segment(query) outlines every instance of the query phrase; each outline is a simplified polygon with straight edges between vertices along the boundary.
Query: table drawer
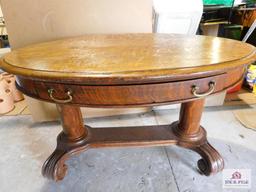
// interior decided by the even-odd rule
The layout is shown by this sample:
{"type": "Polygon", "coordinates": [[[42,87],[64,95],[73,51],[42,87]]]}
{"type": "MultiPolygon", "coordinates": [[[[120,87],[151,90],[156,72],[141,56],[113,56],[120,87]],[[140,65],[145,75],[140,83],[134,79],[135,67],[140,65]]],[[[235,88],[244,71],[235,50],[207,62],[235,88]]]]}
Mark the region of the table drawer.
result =
{"type": "Polygon", "coordinates": [[[37,81],[30,82],[30,89],[22,91],[33,97],[57,103],[62,103],[79,104],[79,105],[95,107],[100,106],[128,106],[160,104],[189,100],[198,97],[202,94],[211,92],[210,94],[221,91],[225,89],[225,84],[226,74],[222,74],[220,75],[197,79],[174,82],[161,83],[137,85],[108,85],[100,86],[78,85],[54,83],[37,81]],[[194,90],[194,93],[191,91],[194,90]]]}

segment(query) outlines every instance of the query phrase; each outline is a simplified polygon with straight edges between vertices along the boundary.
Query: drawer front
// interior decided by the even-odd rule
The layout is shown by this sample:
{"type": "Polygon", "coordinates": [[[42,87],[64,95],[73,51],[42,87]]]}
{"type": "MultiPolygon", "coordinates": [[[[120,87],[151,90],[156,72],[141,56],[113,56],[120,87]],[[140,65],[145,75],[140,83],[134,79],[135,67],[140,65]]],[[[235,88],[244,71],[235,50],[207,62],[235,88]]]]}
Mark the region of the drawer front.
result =
{"type": "Polygon", "coordinates": [[[38,81],[31,81],[28,89],[24,90],[24,81],[22,82],[23,86],[21,89],[24,93],[36,98],[42,99],[51,102],[59,103],[64,102],[72,104],[79,104],[79,105],[95,107],[100,106],[104,107],[111,106],[153,105],[189,100],[197,97],[195,94],[209,93],[211,90],[211,93],[219,92],[225,89],[226,74],[221,74],[221,75],[191,80],[172,82],[151,84],[137,85],[94,86],[84,85],[76,85],[44,82],[38,81]],[[196,86],[197,88],[192,94],[192,89],[196,86]],[[214,82],[214,87],[211,87],[211,82],[214,82]]]}

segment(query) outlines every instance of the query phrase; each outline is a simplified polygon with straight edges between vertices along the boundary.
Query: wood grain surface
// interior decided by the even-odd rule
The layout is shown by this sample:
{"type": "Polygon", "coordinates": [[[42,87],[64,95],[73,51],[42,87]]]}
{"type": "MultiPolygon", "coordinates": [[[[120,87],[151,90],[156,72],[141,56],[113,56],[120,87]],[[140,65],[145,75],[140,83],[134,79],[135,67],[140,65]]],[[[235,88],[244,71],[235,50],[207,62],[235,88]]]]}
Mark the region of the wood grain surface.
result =
{"type": "Polygon", "coordinates": [[[167,34],[121,34],[119,35],[88,35],[38,44],[33,45],[13,51],[5,56],[3,60],[1,66],[4,70],[14,74],[40,79],[51,79],[76,82],[78,81],[87,84],[98,84],[100,79],[100,84],[113,84],[142,82],[147,82],[168,80],[168,81],[187,78],[190,76],[199,74],[207,76],[217,71],[229,70],[229,68],[251,63],[256,59],[255,52],[255,48],[251,45],[237,41],[228,39],[214,37],[200,36],[190,36],[167,34]]]}
{"type": "MultiPolygon", "coordinates": [[[[148,106],[151,105],[157,105],[175,102],[185,101],[187,100],[196,99],[196,97],[192,94],[191,89],[193,85],[200,87],[199,92],[208,92],[210,82],[215,82],[215,88],[213,93],[221,92],[231,85],[233,81],[226,82],[227,73],[209,77],[190,80],[174,82],[133,85],[75,85],[55,83],[49,83],[41,81],[34,81],[20,78],[18,82],[18,88],[25,94],[35,98],[50,102],[55,102],[49,96],[48,90],[53,88],[54,92],[53,96],[57,99],[63,99],[67,98],[67,91],[71,91],[73,97],[69,104],[78,104],[79,106],[98,107],[128,107],[142,105],[148,106]]],[[[240,78],[241,72],[236,74],[237,78],[233,82],[234,83],[240,78]]]]}

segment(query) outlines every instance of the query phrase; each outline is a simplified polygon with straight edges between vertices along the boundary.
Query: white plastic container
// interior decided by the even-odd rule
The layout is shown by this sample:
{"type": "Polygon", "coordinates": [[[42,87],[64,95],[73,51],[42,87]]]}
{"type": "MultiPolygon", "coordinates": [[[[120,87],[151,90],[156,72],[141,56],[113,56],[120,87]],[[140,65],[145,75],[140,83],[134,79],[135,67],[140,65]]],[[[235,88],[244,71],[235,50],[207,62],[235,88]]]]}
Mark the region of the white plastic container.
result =
{"type": "Polygon", "coordinates": [[[155,12],[154,23],[154,32],[161,33],[168,33],[185,34],[192,35],[196,34],[201,18],[203,11],[203,4],[202,0],[153,0],[154,12],[155,12]]]}

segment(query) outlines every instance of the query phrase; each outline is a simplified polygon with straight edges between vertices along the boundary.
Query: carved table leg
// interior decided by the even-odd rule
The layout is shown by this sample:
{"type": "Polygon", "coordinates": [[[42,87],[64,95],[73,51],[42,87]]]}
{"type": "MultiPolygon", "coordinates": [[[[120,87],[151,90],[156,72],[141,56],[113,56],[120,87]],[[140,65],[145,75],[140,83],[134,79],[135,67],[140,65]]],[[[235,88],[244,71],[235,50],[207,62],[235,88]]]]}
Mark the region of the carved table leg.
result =
{"type": "Polygon", "coordinates": [[[174,144],[191,149],[200,154],[202,158],[198,162],[198,167],[206,176],[220,171],[224,168],[224,163],[222,158],[219,154],[208,142],[206,136],[206,131],[200,125],[200,121],[203,109],[204,101],[203,99],[184,103],[182,104],[181,108],[179,121],[175,122],[171,125],[172,130],[170,132],[170,125],[148,126],[127,127],[123,127],[119,129],[115,128],[91,128],[88,126],[84,126],[80,108],[75,106],[63,105],[59,105],[58,109],[61,115],[61,118],[63,130],[59,135],[57,139],[57,147],[50,157],[45,162],[42,169],[42,173],[45,177],[57,181],[63,179],[65,176],[67,169],[65,162],[70,156],[88,149],[90,147],[142,146],[164,146],[174,144]]]}
{"type": "Polygon", "coordinates": [[[88,144],[86,139],[88,134],[88,130],[84,127],[81,112],[79,107],[66,105],[58,105],[58,109],[61,115],[61,119],[63,130],[59,135],[57,139],[57,146],[55,150],[45,162],[42,168],[42,172],[43,176],[56,181],[63,179],[66,175],[67,167],[65,164],[65,160],[66,160],[72,155],[83,151],[88,148],[88,144]]]}
{"type": "Polygon", "coordinates": [[[200,122],[203,109],[204,105],[204,99],[199,99],[201,100],[197,100],[185,103],[182,103],[180,113],[179,121],[175,122],[171,125],[174,133],[178,138],[178,145],[183,147],[188,148],[198,153],[203,158],[198,161],[198,167],[200,171],[204,174],[208,176],[216,173],[220,171],[224,168],[224,162],[222,158],[218,152],[208,143],[206,136],[206,132],[203,127],[200,126],[200,122]]]}

